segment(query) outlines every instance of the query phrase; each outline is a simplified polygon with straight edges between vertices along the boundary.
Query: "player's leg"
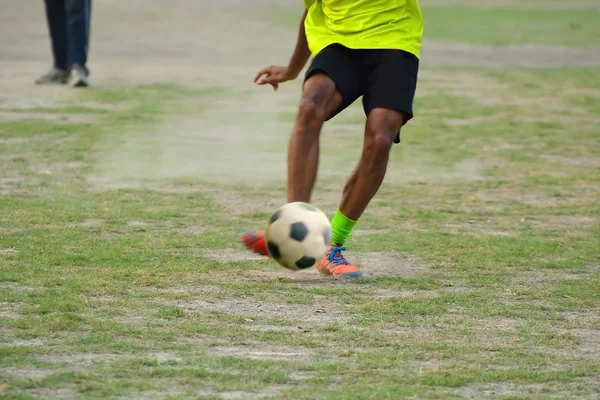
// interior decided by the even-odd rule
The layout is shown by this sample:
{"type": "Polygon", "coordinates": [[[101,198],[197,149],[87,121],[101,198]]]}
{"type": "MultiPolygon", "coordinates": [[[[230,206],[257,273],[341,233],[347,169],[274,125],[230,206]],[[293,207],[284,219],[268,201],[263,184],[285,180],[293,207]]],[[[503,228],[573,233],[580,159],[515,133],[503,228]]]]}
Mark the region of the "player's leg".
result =
{"type": "MultiPolygon", "coordinates": [[[[316,179],[318,167],[319,151],[319,141],[322,124],[354,102],[362,94],[363,84],[359,68],[349,56],[347,48],[337,45],[333,45],[326,48],[315,57],[306,73],[298,115],[290,141],[288,155],[288,202],[299,201],[309,202],[316,179]]],[[[260,231],[243,233],[241,239],[246,247],[258,254],[267,255],[266,246],[264,242],[264,232],[260,231]]]]}
{"type": "Polygon", "coordinates": [[[372,198],[378,190],[385,175],[391,146],[403,122],[403,113],[396,110],[381,108],[376,108],[369,113],[365,131],[363,151],[359,162],[344,188],[342,201],[332,220],[332,244],[326,256],[316,264],[316,268],[322,273],[332,275],[336,278],[354,278],[362,276],[359,267],[348,262],[342,253],[346,249],[343,245],[350,235],[354,226],[372,198]]]}
{"type": "MultiPolygon", "coordinates": [[[[377,192],[385,176],[388,163],[390,150],[395,138],[398,134],[405,118],[405,114],[397,110],[385,108],[375,108],[368,115],[365,131],[363,150],[360,161],[345,185],[342,200],[339,207],[339,213],[351,221],[357,221],[377,192]]],[[[338,241],[341,245],[347,238],[348,232],[340,231],[338,241]]],[[[340,221],[345,222],[345,218],[340,221]]]]}
{"type": "Polygon", "coordinates": [[[313,60],[306,73],[302,97],[294,130],[291,137],[288,154],[288,202],[298,201],[309,202],[316,179],[319,159],[319,143],[321,128],[324,122],[332,118],[338,113],[355,101],[363,93],[360,70],[354,61],[349,55],[350,50],[340,45],[333,44],[321,51],[313,60]]]}
{"type": "Polygon", "coordinates": [[[341,252],[356,223],[378,190],[386,173],[390,150],[393,143],[399,143],[401,126],[412,118],[412,104],[416,88],[418,69],[418,60],[414,55],[402,51],[386,50],[365,51],[365,68],[368,72],[368,83],[363,100],[367,121],[365,129],[364,146],[360,161],[345,185],[342,200],[332,221],[334,249],[341,250],[333,253],[340,264],[345,262],[341,252]]]}
{"type": "Polygon", "coordinates": [[[310,202],[311,193],[316,180],[318,167],[320,134],[322,126],[328,116],[342,105],[342,96],[337,90],[334,82],[326,73],[318,72],[309,77],[304,84],[302,96],[294,129],[290,139],[288,153],[288,202],[300,201],[305,202],[310,202]]]}
{"type": "MultiPolygon", "coordinates": [[[[331,87],[331,79],[322,73],[318,73],[307,80],[304,86],[302,98],[297,119],[290,141],[288,153],[288,202],[301,201],[308,202],[317,176],[319,151],[319,135],[324,120],[321,102],[322,97],[330,96],[325,107],[324,115],[331,115],[339,108],[342,101],[342,95],[333,86],[333,94],[328,94],[331,87]]],[[[258,254],[268,256],[264,235],[264,231],[248,231],[241,236],[241,240],[245,247],[258,254]]]]}
{"type": "Polygon", "coordinates": [[[68,78],[67,66],[67,37],[65,13],[65,6],[63,0],[45,0],[45,8],[48,28],[49,32],[53,57],[53,65],[49,72],[43,75],[36,80],[36,84],[47,84],[66,83],[68,78]]]}
{"type": "Polygon", "coordinates": [[[87,86],[88,82],[89,71],[87,67],[90,28],[91,20],[91,0],[64,0],[66,8],[67,31],[68,39],[68,60],[70,72],[70,78],[69,85],[78,87],[87,86]]]}

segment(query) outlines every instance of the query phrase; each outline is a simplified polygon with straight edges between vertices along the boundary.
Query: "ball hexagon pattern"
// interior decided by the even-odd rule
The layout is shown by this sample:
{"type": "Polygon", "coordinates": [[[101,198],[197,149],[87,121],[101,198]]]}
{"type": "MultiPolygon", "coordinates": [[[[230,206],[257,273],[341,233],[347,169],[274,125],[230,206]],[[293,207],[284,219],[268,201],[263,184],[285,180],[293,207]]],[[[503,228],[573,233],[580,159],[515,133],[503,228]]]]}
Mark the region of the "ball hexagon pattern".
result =
{"type": "Polygon", "coordinates": [[[300,270],[312,267],[328,250],[331,239],[331,226],[328,218],[322,211],[310,204],[302,202],[293,202],[284,205],[274,212],[268,222],[265,232],[265,239],[269,253],[274,260],[284,267],[291,270],[300,270]]]}

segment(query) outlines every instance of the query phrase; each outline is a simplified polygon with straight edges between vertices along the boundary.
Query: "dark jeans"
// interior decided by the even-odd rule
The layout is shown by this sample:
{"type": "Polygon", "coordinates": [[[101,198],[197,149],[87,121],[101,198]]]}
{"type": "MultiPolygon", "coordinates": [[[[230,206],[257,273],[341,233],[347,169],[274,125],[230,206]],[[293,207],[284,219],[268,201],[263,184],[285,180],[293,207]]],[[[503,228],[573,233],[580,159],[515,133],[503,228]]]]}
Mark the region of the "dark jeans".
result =
{"type": "Polygon", "coordinates": [[[88,56],[89,37],[91,17],[91,0],[45,0],[47,20],[51,38],[52,49],[54,60],[54,66],[61,69],[67,70],[74,64],[78,64],[85,68],[88,56]]]}

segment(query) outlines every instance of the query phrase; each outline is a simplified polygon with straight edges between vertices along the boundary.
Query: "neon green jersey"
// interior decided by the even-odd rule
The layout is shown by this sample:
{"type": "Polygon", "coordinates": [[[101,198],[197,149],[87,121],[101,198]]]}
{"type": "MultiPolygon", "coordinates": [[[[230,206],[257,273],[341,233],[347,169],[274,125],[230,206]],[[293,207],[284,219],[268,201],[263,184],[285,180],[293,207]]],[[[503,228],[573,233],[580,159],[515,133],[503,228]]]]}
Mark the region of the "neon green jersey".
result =
{"type": "Polygon", "coordinates": [[[305,22],[305,29],[309,48],[313,56],[332,43],[337,43],[352,49],[400,49],[411,53],[419,58],[422,41],[423,29],[422,16],[418,0],[303,0],[308,11],[305,22]]]}

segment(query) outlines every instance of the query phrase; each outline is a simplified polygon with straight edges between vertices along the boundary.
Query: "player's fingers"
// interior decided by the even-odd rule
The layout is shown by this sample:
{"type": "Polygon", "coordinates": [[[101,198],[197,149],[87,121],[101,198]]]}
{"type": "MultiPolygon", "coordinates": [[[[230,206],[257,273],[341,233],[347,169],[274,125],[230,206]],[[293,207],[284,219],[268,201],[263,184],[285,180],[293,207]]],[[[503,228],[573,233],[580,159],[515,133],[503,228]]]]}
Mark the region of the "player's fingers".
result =
{"type": "Polygon", "coordinates": [[[270,74],[268,75],[263,77],[259,80],[258,84],[264,85],[265,84],[269,84],[273,86],[276,85],[281,82],[281,78],[279,74],[270,74]]]}
{"type": "Polygon", "coordinates": [[[267,75],[267,76],[271,74],[271,67],[268,67],[261,69],[256,75],[253,82],[258,83],[263,75],[267,75]]]}
{"type": "Polygon", "coordinates": [[[256,78],[254,82],[259,85],[263,85],[267,83],[267,80],[269,75],[268,74],[264,74],[256,78]]]}

